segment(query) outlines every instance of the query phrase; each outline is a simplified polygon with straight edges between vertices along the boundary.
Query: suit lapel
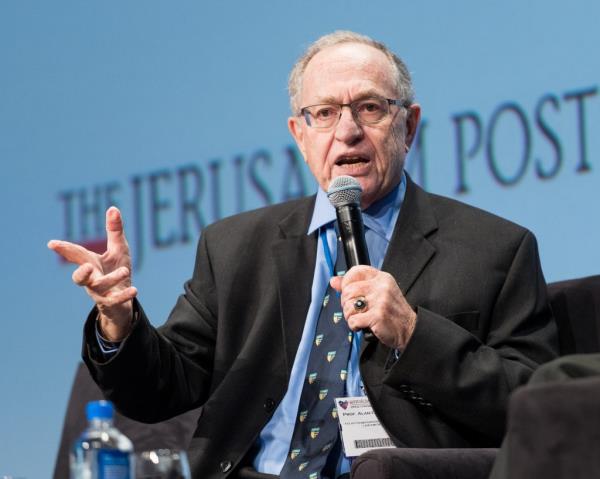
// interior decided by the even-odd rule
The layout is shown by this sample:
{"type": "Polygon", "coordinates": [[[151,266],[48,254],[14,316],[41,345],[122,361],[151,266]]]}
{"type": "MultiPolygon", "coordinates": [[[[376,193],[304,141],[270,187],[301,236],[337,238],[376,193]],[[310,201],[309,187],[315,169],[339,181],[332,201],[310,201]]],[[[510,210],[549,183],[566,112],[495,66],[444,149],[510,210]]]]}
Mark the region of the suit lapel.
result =
{"type": "MultiPolygon", "coordinates": [[[[437,230],[437,221],[429,203],[427,194],[410,179],[407,174],[407,190],[381,270],[392,273],[405,297],[420,275],[425,269],[437,250],[427,238],[437,230]]],[[[361,341],[360,368],[364,383],[370,397],[378,397],[381,391],[381,373],[389,359],[390,349],[377,342],[361,341]]]]}
{"type": "Polygon", "coordinates": [[[276,268],[276,280],[280,303],[281,321],[284,339],[284,346],[287,363],[288,375],[291,370],[302,334],[310,301],[317,247],[316,234],[308,236],[307,230],[314,206],[314,197],[303,202],[287,217],[279,225],[280,235],[273,245],[273,255],[276,268]]]}
{"type": "Polygon", "coordinates": [[[402,292],[406,295],[435,253],[435,248],[427,238],[437,229],[437,221],[433,213],[426,193],[407,176],[407,191],[382,268],[396,278],[402,292]]]}

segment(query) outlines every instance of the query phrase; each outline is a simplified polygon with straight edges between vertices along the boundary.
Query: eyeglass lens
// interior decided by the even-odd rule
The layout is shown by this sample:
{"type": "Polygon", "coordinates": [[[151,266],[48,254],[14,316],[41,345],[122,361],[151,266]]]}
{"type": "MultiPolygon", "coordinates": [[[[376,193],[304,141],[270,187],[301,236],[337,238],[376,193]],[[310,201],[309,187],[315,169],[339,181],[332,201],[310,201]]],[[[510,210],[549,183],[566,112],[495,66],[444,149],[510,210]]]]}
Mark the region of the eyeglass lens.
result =
{"type": "Polygon", "coordinates": [[[324,128],[333,126],[339,120],[343,106],[350,106],[355,120],[361,124],[370,124],[380,122],[389,112],[389,105],[387,100],[376,98],[369,98],[358,100],[348,105],[334,104],[326,104],[316,105],[304,108],[304,114],[311,127],[324,128]]]}

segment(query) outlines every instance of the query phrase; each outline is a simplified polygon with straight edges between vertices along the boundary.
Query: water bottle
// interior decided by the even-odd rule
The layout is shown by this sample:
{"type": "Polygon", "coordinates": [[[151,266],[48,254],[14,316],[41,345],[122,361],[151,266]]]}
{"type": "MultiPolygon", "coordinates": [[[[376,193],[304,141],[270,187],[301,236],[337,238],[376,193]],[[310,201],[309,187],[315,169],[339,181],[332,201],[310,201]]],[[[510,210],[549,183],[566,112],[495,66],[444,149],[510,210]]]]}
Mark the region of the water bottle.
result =
{"type": "Polygon", "coordinates": [[[87,404],[86,411],[88,427],[74,444],[70,453],[70,479],[133,479],[133,447],[131,441],[113,426],[114,408],[110,401],[95,401],[87,404]]]}

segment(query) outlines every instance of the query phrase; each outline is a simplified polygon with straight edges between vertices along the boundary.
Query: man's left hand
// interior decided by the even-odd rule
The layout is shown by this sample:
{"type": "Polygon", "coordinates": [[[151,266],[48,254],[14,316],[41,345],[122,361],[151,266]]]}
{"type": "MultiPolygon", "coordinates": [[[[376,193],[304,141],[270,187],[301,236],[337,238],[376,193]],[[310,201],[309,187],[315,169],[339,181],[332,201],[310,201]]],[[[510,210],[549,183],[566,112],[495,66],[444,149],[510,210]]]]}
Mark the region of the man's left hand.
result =
{"type": "Polygon", "coordinates": [[[408,303],[395,280],[390,274],[369,266],[354,266],[341,277],[335,277],[330,280],[331,286],[341,293],[341,301],[344,316],[351,330],[356,331],[367,328],[385,345],[392,348],[404,349],[415,329],[417,315],[408,303]],[[358,308],[354,305],[359,298],[364,299],[366,303],[363,309],[358,308]]]}

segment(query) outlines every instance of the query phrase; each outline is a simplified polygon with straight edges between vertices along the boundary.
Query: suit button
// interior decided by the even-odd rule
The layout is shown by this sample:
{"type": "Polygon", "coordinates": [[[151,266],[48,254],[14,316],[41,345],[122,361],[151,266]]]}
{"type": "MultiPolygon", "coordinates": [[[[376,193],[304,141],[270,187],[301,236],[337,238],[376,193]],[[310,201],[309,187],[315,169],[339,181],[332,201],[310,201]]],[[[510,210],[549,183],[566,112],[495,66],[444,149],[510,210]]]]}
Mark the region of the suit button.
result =
{"type": "Polygon", "coordinates": [[[221,472],[226,473],[231,470],[232,466],[232,465],[231,461],[229,461],[225,460],[227,461],[222,461],[219,466],[221,471],[221,472]]]}
{"type": "Polygon", "coordinates": [[[275,407],[275,401],[271,398],[267,398],[265,401],[263,406],[265,411],[268,413],[270,413],[274,411],[275,407]]]}

